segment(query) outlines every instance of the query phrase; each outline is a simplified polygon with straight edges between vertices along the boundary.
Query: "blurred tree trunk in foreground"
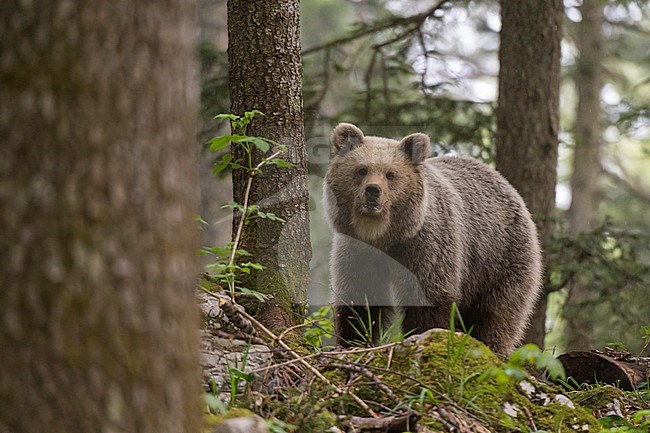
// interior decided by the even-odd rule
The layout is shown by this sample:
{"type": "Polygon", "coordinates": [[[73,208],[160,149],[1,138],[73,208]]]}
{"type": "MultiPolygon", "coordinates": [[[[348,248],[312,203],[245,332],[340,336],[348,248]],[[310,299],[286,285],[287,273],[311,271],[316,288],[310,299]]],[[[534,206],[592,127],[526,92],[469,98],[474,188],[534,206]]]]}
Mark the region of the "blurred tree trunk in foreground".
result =
{"type": "Polygon", "coordinates": [[[194,148],[197,89],[195,79],[195,1],[135,2],[121,0],[92,2],[74,1],[29,2],[5,0],[0,7],[3,33],[0,49],[0,135],[4,138],[0,152],[0,273],[3,282],[0,292],[0,432],[198,432],[200,423],[197,316],[194,298],[195,260],[196,165],[194,148]]]}
{"type": "MultiPolygon", "coordinates": [[[[548,250],[554,223],[556,172],[558,149],[560,60],[560,44],[562,32],[563,9],[562,0],[524,0],[516,2],[501,0],[502,25],[499,58],[500,64],[497,118],[497,136],[496,167],[521,194],[535,220],[543,250],[548,250]]],[[[545,332],[546,292],[540,299],[525,340],[543,347],[545,332]]]]}
{"type": "MultiPolygon", "coordinates": [[[[247,282],[248,288],[273,295],[274,299],[256,313],[261,322],[272,329],[287,327],[303,321],[301,315],[305,304],[311,254],[309,233],[307,171],[303,117],[301,52],[300,47],[299,0],[228,0],[229,47],[228,51],[231,112],[240,115],[245,111],[257,109],[265,113],[266,117],[257,117],[247,130],[249,135],[266,137],[288,146],[287,154],[282,158],[296,164],[293,168],[268,167],[254,179],[250,200],[264,212],[272,212],[284,219],[285,223],[266,219],[255,219],[246,227],[242,247],[253,255],[252,260],[267,266],[265,270],[256,272],[247,282]]],[[[233,170],[233,195],[236,202],[243,203],[247,174],[243,170],[233,170]]],[[[261,161],[261,155],[256,148],[253,161],[261,161]]],[[[236,148],[234,157],[242,157],[241,151],[236,148]]],[[[237,225],[239,216],[235,215],[233,227],[237,225]]]]}
{"type": "MultiPolygon", "coordinates": [[[[570,235],[575,237],[593,231],[599,224],[598,210],[600,199],[599,185],[601,170],[600,156],[601,152],[602,114],[600,103],[603,69],[602,63],[605,53],[605,44],[602,32],[604,2],[600,0],[584,0],[581,7],[582,21],[576,25],[577,29],[576,41],[580,52],[574,81],[576,85],[578,96],[578,103],[574,133],[575,141],[573,172],[571,180],[572,200],[568,214],[570,235]]],[[[593,332],[587,312],[580,306],[598,293],[590,294],[590,289],[578,275],[569,288],[569,295],[565,307],[564,316],[567,322],[566,331],[566,348],[573,350],[584,350],[592,348],[594,343],[593,332]]]]}

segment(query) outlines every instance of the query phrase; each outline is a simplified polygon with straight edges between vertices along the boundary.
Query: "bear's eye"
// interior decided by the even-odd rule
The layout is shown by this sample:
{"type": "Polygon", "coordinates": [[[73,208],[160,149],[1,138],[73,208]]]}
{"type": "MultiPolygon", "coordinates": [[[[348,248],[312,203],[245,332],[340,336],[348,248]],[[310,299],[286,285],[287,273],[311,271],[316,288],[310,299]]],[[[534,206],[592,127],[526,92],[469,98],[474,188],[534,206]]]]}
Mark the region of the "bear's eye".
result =
{"type": "Polygon", "coordinates": [[[392,180],[396,177],[395,176],[394,172],[390,172],[386,173],[386,177],[388,180],[392,180]]]}
{"type": "Polygon", "coordinates": [[[361,168],[358,170],[358,174],[362,176],[366,176],[368,173],[368,172],[367,168],[363,167],[365,168],[361,168]]]}

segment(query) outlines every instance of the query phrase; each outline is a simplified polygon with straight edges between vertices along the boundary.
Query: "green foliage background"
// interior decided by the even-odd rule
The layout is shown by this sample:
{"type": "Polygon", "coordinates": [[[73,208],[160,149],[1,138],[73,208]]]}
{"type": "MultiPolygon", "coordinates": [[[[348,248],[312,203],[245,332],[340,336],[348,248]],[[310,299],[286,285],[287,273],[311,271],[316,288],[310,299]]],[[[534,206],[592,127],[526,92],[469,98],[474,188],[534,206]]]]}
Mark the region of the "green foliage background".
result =
{"type": "MultiPolygon", "coordinates": [[[[398,137],[418,131],[431,135],[434,153],[466,153],[492,163],[494,146],[499,9],[495,1],[469,1],[447,2],[416,30],[409,24],[379,27],[425,11],[437,2],[376,0],[356,2],[341,0],[305,0],[301,1],[305,119],[309,162],[313,253],[310,302],[315,305],[327,303],[327,259],[330,235],[322,216],[321,186],[329,155],[328,142],[331,129],[340,121],[354,122],[371,134],[398,137]],[[337,39],[328,49],[314,49],[337,39]]],[[[607,2],[604,27],[608,56],[603,60],[606,70],[600,108],[605,120],[601,177],[602,195],[601,211],[602,228],[574,240],[566,234],[566,212],[570,199],[570,181],[574,141],[572,132],[576,102],[575,80],[581,78],[575,62],[577,53],[572,34],[579,20],[578,1],[567,0],[566,36],[563,42],[559,182],[557,190],[557,235],[550,255],[553,262],[548,290],[554,290],[549,309],[547,346],[564,350],[563,318],[567,314],[582,314],[590,322],[594,346],[620,341],[632,351],[642,350],[641,326],[650,326],[650,150],[650,64],[647,60],[650,49],[650,5],[644,1],[607,2]],[[564,306],[566,286],[577,274],[593,295],[580,305],[564,306]]],[[[203,131],[211,129],[207,120],[219,112],[227,112],[227,57],[206,41],[200,48],[202,67],[202,114],[207,121],[203,131]]]]}

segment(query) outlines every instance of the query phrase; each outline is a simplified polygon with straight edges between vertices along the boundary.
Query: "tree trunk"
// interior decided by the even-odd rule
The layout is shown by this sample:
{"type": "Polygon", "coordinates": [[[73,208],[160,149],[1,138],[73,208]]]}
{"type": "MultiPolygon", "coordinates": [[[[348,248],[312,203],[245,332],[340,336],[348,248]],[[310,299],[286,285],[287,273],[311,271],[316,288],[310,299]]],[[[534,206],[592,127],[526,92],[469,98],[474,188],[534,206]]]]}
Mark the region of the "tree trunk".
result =
{"type": "MultiPolygon", "coordinates": [[[[259,109],[267,115],[262,118],[256,118],[247,131],[249,135],[266,137],[288,146],[288,152],[283,158],[295,164],[293,168],[267,167],[254,181],[250,199],[265,212],[273,212],[287,222],[258,219],[246,226],[242,247],[253,255],[253,260],[266,266],[266,270],[257,272],[247,282],[251,289],[273,294],[274,299],[257,314],[264,325],[274,328],[290,326],[301,321],[306,297],[311,251],[309,233],[307,172],[302,101],[302,72],[300,51],[299,0],[228,0],[228,7],[230,86],[231,112],[241,115],[246,110],[259,109]]],[[[243,203],[247,174],[240,170],[233,170],[233,195],[236,202],[243,203]]],[[[255,149],[254,162],[261,159],[260,153],[255,149]]],[[[235,214],[234,227],[238,222],[239,216],[235,214]]],[[[235,157],[241,156],[241,152],[235,149],[235,157]]]]}
{"type": "MultiPolygon", "coordinates": [[[[555,192],[558,138],[561,27],[563,16],[563,6],[561,0],[524,0],[516,2],[501,0],[502,28],[499,56],[500,64],[497,118],[497,136],[496,167],[521,194],[535,220],[543,250],[547,251],[554,225],[555,192]]],[[[543,346],[545,331],[545,299],[539,303],[527,335],[527,341],[543,346]]]]}
{"type": "Polygon", "coordinates": [[[195,79],[194,1],[66,1],[32,2],[6,0],[0,7],[2,38],[0,49],[0,204],[0,274],[3,278],[0,293],[0,432],[198,432],[200,421],[197,317],[194,296],[196,251],[194,218],[196,195],[194,142],[197,93],[195,79]]]}
{"type": "MultiPolygon", "coordinates": [[[[575,79],[578,96],[578,104],[574,134],[575,138],[575,146],[572,176],[571,180],[572,200],[569,212],[569,230],[572,237],[594,230],[598,224],[599,189],[602,118],[602,111],[600,105],[600,94],[602,87],[602,61],[604,57],[604,38],[602,32],[604,3],[600,0],[584,0],[581,10],[582,20],[577,26],[577,44],[580,51],[575,79]]],[[[572,282],[564,313],[567,322],[566,333],[566,347],[572,350],[586,350],[594,344],[593,334],[587,312],[584,307],[589,300],[599,294],[592,294],[584,281],[578,276],[577,280],[572,282]]]]}

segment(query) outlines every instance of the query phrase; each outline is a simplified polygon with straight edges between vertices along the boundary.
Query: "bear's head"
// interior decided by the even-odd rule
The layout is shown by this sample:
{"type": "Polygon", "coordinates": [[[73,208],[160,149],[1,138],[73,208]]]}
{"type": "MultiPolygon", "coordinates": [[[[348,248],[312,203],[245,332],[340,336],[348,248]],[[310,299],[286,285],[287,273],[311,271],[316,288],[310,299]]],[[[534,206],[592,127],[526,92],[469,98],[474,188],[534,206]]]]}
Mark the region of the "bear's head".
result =
{"type": "Polygon", "coordinates": [[[325,178],[324,189],[324,198],[327,217],[336,231],[378,246],[389,246],[395,242],[413,237],[421,227],[424,220],[426,201],[426,190],[424,176],[424,164],[429,148],[429,136],[420,133],[412,134],[399,141],[379,137],[365,136],[361,130],[352,124],[342,123],[334,129],[331,139],[333,156],[325,178]]]}

